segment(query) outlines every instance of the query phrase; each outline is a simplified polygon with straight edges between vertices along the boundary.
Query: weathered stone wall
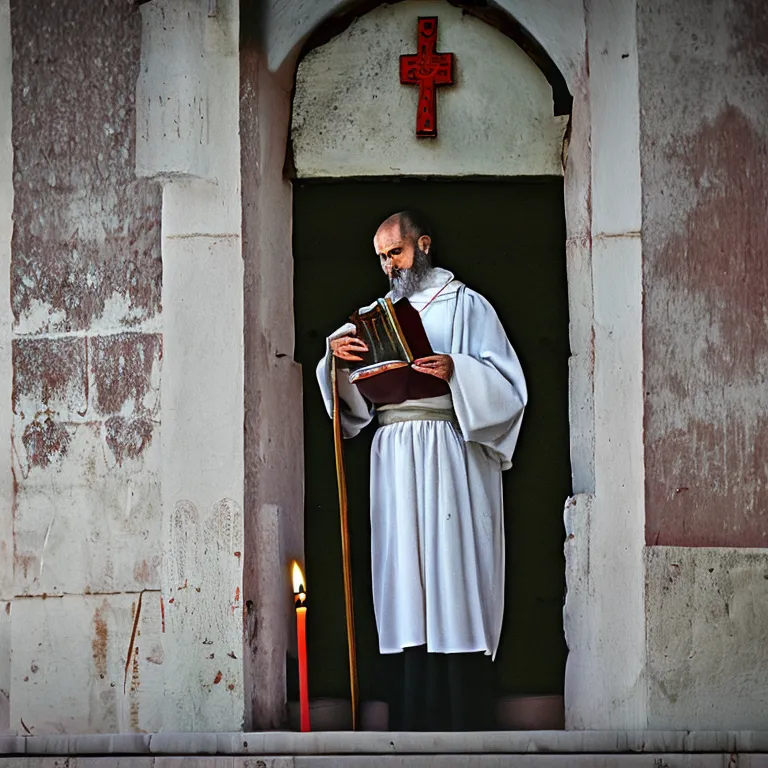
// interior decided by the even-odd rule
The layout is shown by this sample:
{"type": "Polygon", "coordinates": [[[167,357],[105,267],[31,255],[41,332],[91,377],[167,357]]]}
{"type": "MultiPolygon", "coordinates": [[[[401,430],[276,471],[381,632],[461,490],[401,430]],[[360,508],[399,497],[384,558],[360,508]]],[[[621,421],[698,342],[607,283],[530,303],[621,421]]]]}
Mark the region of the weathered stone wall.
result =
{"type": "Polygon", "coordinates": [[[638,3],[643,197],[643,233],[646,491],[646,591],[649,727],[745,729],[763,727],[768,703],[768,677],[765,548],[768,544],[768,340],[768,265],[766,261],[768,178],[768,6],[758,0],[728,0],[712,3],[642,0],[638,3]]]}
{"type": "Polygon", "coordinates": [[[0,408],[0,453],[7,458],[0,465],[0,734],[10,729],[10,622],[13,573],[13,498],[14,488],[11,466],[12,415],[10,405],[12,386],[11,351],[12,313],[10,302],[10,270],[13,203],[13,167],[11,101],[12,60],[9,0],[0,0],[0,391],[0,402],[6,406],[0,408]]]}
{"type": "Polygon", "coordinates": [[[647,544],[694,546],[768,546],[768,385],[768,337],[764,320],[768,312],[768,264],[766,260],[768,175],[768,7],[760,0],[731,0],[703,5],[696,1],[640,0],[639,15],[643,190],[645,387],[646,391],[647,509],[646,528],[647,544]]]}
{"type": "Polygon", "coordinates": [[[139,65],[140,16],[123,4],[102,5],[98,12],[87,4],[13,3],[12,7],[13,81],[14,219],[11,270],[11,301],[14,315],[13,380],[15,511],[13,538],[15,593],[101,592],[157,586],[158,536],[157,483],[144,476],[132,494],[131,476],[152,469],[151,452],[158,423],[158,381],[162,356],[162,337],[157,333],[161,286],[160,229],[161,190],[158,184],[135,178],[133,163],[135,139],[135,83],[139,65]],[[140,550],[145,554],[141,562],[119,562],[123,552],[129,561],[140,550]],[[99,528],[110,528],[109,536],[98,536],[99,528]],[[81,495],[69,490],[83,485],[81,495]]]}
{"type": "Polygon", "coordinates": [[[7,306],[0,300],[0,455],[0,592],[0,729],[30,734],[170,730],[237,730],[243,724],[243,332],[239,186],[237,2],[220,1],[214,14],[198,2],[157,1],[141,8],[115,0],[102,3],[4,2],[0,2],[0,295],[11,297],[7,306]]]}
{"type": "Polygon", "coordinates": [[[161,306],[160,185],[135,176],[135,86],[139,68],[141,21],[138,11],[126,4],[25,2],[11,3],[12,79],[13,222],[10,270],[12,320],[12,396],[0,406],[12,410],[12,525],[3,532],[4,555],[12,565],[0,585],[10,623],[10,729],[17,731],[110,731],[152,727],[154,717],[139,704],[151,687],[158,654],[160,565],[162,548],[159,474],[160,382],[163,348],[159,320],[161,306]],[[141,655],[134,635],[142,622],[141,655]]]}

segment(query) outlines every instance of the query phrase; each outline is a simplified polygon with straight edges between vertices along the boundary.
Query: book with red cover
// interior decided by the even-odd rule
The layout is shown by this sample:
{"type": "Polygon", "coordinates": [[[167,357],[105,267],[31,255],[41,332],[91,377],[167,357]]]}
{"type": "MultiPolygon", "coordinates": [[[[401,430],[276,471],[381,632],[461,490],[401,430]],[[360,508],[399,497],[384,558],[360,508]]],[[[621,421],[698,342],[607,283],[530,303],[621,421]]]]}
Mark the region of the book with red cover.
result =
{"type": "Polygon", "coordinates": [[[430,375],[415,371],[411,366],[412,361],[434,354],[419,314],[405,297],[393,303],[388,299],[378,300],[374,305],[354,313],[350,319],[356,327],[358,337],[368,345],[369,352],[361,354],[362,360],[351,367],[350,381],[354,382],[363,396],[375,404],[395,404],[410,400],[442,396],[450,392],[447,382],[430,375]]]}

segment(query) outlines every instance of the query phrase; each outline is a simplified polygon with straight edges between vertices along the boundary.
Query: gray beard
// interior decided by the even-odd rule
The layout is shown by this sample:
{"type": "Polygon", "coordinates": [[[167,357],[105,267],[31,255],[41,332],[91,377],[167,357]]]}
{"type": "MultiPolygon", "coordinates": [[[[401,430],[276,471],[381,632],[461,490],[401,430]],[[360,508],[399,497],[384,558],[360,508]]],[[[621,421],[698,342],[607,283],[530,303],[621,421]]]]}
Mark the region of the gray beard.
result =
{"type": "Polygon", "coordinates": [[[390,281],[390,286],[393,302],[401,298],[410,296],[418,292],[424,279],[431,269],[431,260],[427,253],[422,250],[417,248],[414,256],[414,260],[411,268],[393,271],[390,281]]]}

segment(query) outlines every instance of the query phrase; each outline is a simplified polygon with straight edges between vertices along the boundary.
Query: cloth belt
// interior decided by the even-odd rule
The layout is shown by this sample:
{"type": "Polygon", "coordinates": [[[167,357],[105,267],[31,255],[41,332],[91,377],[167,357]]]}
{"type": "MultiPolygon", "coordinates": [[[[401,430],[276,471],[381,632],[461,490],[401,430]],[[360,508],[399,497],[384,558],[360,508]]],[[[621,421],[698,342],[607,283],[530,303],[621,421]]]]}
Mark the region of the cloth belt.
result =
{"type": "Polygon", "coordinates": [[[455,428],[460,428],[454,409],[438,409],[420,408],[417,406],[408,406],[402,408],[379,410],[377,412],[378,422],[380,426],[386,426],[398,423],[412,421],[443,421],[452,423],[455,428]]]}

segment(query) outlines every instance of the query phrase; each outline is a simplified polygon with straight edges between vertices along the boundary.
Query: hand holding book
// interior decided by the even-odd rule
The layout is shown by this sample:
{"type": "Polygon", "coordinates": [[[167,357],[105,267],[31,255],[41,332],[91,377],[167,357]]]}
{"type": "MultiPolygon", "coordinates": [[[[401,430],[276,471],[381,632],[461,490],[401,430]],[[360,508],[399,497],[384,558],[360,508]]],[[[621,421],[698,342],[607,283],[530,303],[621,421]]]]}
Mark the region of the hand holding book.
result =
{"type": "Polygon", "coordinates": [[[442,354],[438,354],[417,359],[412,362],[412,369],[417,372],[433,376],[447,382],[449,381],[453,372],[453,362],[450,355],[442,354]]]}
{"type": "Polygon", "coordinates": [[[363,358],[356,353],[363,353],[368,352],[368,346],[361,340],[356,337],[356,330],[347,335],[334,339],[330,341],[330,347],[333,355],[340,359],[348,361],[362,361],[363,358]]]}

